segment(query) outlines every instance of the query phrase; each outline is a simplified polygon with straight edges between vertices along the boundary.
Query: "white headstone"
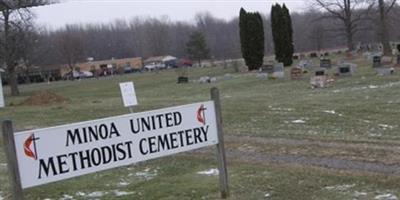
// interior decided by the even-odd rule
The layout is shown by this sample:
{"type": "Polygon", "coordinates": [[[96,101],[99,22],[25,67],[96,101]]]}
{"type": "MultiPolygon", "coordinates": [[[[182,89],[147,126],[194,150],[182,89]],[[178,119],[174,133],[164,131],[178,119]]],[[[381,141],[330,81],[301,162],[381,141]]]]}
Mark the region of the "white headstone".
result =
{"type": "Polygon", "coordinates": [[[120,88],[124,105],[125,107],[129,107],[134,106],[138,104],[137,101],[136,95],[133,82],[123,82],[125,83],[120,83],[120,88]]]}

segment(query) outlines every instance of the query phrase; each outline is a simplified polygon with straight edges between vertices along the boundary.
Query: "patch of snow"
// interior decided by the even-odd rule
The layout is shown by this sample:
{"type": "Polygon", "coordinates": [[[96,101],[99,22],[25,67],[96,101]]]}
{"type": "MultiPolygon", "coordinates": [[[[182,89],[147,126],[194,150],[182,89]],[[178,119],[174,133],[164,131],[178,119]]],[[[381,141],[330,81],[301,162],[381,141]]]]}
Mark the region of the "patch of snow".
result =
{"type": "Polygon", "coordinates": [[[361,192],[355,191],[354,196],[355,197],[367,196],[368,194],[365,192],[361,192]]]}
{"type": "Polygon", "coordinates": [[[135,192],[128,192],[124,191],[114,190],[113,192],[116,196],[120,197],[118,196],[124,196],[128,195],[135,194],[135,192]]]}
{"type": "Polygon", "coordinates": [[[78,196],[84,196],[87,195],[83,192],[78,191],[76,194],[78,196]]]}
{"type": "Polygon", "coordinates": [[[135,173],[135,176],[140,177],[142,177],[146,179],[147,180],[153,179],[156,175],[157,177],[157,169],[156,169],[151,172],[150,169],[151,168],[146,168],[144,171],[138,172],[135,173]]]}
{"type": "Polygon", "coordinates": [[[273,111],[287,111],[290,112],[295,110],[292,108],[281,108],[277,107],[279,108],[274,108],[271,106],[272,107],[268,107],[273,111]]]}
{"type": "Polygon", "coordinates": [[[338,113],[334,110],[324,110],[323,112],[330,114],[341,116],[344,116],[342,114],[338,113]]]}
{"type": "Polygon", "coordinates": [[[397,196],[393,194],[389,193],[388,194],[384,194],[375,196],[374,199],[375,200],[398,200],[397,196]]]}
{"type": "Polygon", "coordinates": [[[87,197],[93,197],[91,198],[95,197],[93,198],[100,197],[101,197],[107,194],[107,192],[97,191],[87,194],[86,198],[87,197]]]}
{"type": "Polygon", "coordinates": [[[268,193],[267,193],[263,196],[266,198],[270,197],[272,195],[268,193]]]}
{"type": "Polygon", "coordinates": [[[328,190],[343,191],[341,192],[349,190],[351,188],[355,187],[355,184],[350,184],[352,185],[344,185],[328,186],[324,188],[328,190]]]}
{"type": "Polygon", "coordinates": [[[394,127],[390,125],[384,124],[378,124],[379,127],[385,130],[388,129],[393,129],[394,127]]]}
{"type": "Polygon", "coordinates": [[[368,88],[371,89],[375,89],[379,88],[379,86],[371,85],[369,85],[368,88]]]}
{"type": "Polygon", "coordinates": [[[210,170],[202,171],[197,172],[197,174],[211,176],[218,176],[219,174],[219,170],[217,169],[208,169],[210,170]]]}
{"type": "Polygon", "coordinates": [[[382,137],[382,134],[369,134],[370,137],[382,137]]]}
{"type": "Polygon", "coordinates": [[[73,196],[66,194],[64,194],[62,198],[59,199],[62,200],[72,200],[75,198],[73,196]]]}
{"type": "Polygon", "coordinates": [[[120,186],[126,186],[130,184],[131,183],[124,181],[122,181],[117,184],[120,186]]]}
{"type": "Polygon", "coordinates": [[[307,123],[303,120],[299,119],[300,120],[296,120],[292,121],[292,123],[297,124],[302,124],[307,123]]]}

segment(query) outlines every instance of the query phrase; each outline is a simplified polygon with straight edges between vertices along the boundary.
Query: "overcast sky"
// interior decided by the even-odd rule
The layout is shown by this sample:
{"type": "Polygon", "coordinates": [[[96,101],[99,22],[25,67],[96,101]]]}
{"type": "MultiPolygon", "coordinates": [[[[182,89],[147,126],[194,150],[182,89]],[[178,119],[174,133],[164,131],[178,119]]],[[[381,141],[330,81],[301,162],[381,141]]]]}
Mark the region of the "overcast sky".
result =
{"type": "Polygon", "coordinates": [[[136,16],[145,17],[150,17],[165,18],[167,15],[171,21],[193,21],[196,13],[203,12],[209,12],[216,17],[228,20],[238,15],[240,8],[242,7],[249,11],[257,11],[264,14],[268,14],[271,6],[274,2],[285,3],[291,11],[295,11],[302,12],[307,6],[306,0],[61,0],[61,3],[40,7],[33,9],[36,14],[38,23],[48,26],[50,28],[59,28],[66,24],[79,23],[95,23],[110,22],[116,19],[129,19],[136,16]]]}

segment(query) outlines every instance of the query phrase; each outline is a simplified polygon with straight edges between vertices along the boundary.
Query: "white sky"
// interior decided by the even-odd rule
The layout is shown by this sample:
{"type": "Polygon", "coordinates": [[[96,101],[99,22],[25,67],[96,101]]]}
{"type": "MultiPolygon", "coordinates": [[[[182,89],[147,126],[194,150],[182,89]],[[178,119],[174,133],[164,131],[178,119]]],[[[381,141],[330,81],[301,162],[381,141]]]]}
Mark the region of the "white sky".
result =
{"type": "Polygon", "coordinates": [[[38,23],[48,26],[50,28],[59,28],[66,24],[79,23],[95,23],[110,22],[116,19],[129,19],[136,16],[145,17],[150,17],[163,18],[167,16],[173,21],[193,21],[196,13],[209,11],[213,16],[229,20],[238,15],[241,7],[245,8],[248,11],[257,11],[264,14],[269,13],[272,4],[276,3],[284,3],[290,8],[291,12],[295,11],[300,12],[307,8],[307,0],[146,0],[61,0],[61,3],[35,8],[33,9],[36,14],[38,23]]]}

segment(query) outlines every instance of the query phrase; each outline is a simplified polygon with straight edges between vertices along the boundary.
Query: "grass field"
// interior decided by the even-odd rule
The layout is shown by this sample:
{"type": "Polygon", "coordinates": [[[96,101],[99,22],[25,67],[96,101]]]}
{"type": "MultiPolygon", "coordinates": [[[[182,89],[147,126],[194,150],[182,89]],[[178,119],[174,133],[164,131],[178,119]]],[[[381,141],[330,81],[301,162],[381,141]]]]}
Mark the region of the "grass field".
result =
{"type": "MultiPolygon", "coordinates": [[[[176,84],[177,73],[172,70],[155,73],[132,74],[96,80],[71,81],[25,85],[21,86],[21,97],[10,97],[6,88],[6,107],[0,111],[0,119],[12,119],[17,130],[33,129],[129,113],[122,105],[118,83],[125,81],[134,81],[139,103],[135,110],[137,112],[208,100],[210,87],[220,88],[225,135],[239,138],[226,144],[229,149],[236,149],[242,146],[241,137],[256,137],[266,141],[274,139],[287,139],[328,142],[335,142],[352,145],[361,144],[366,146],[350,149],[326,148],[320,145],[283,145],[279,144],[255,145],[260,152],[267,154],[281,154],[335,157],[343,159],[374,161],[399,165],[400,159],[395,153],[400,153],[397,146],[400,142],[399,130],[400,106],[400,76],[398,71],[395,75],[385,77],[377,76],[369,64],[360,57],[353,61],[359,65],[354,76],[339,79],[328,88],[312,90],[309,85],[310,74],[306,74],[304,80],[293,81],[288,77],[281,80],[258,79],[255,73],[234,73],[234,69],[220,67],[192,68],[189,73],[190,79],[195,80],[204,75],[221,77],[229,73],[234,77],[228,81],[223,79],[211,84],[192,83],[180,85],[176,84]],[[19,103],[39,90],[49,90],[68,99],[66,103],[41,106],[24,106],[19,103]],[[391,146],[390,155],[385,151],[368,146],[391,146]]],[[[26,199],[218,199],[218,176],[203,176],[196,172],[216,168],[216,163],[212,154],[201,154],[189,153],[89,175],[66,181],[26,190],[26,199]]],[[[379,174],[328,169],[320,167],[266,163],[255,163],[238,159],[228,160],[231,191],[231,199],[390,199],[400,195],[398,175],[379,174]]],[[[9,192],[4,153],[1,145],[0,164],[0,199],[10,196],[9,192]]]]}

